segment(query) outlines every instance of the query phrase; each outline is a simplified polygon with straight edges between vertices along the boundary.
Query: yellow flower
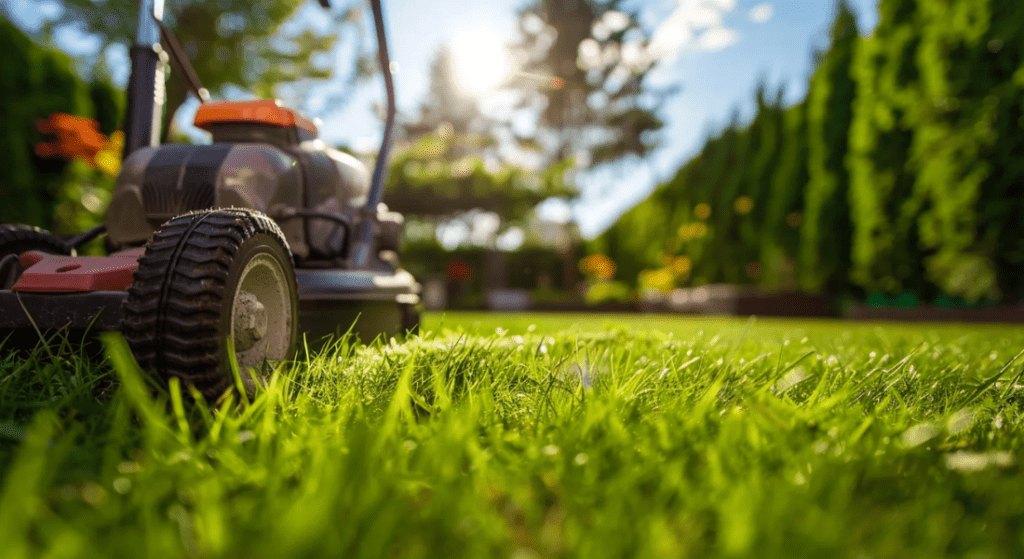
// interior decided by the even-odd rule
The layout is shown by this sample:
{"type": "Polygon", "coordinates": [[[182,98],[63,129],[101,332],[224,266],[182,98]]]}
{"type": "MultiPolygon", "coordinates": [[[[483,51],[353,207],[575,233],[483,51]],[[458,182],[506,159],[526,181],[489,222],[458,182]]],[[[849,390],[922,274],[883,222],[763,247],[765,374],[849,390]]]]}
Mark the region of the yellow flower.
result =
{"type": "Polygon", "coordinates": [[[675,283],[673,274],[669,269],[664,268],[656,270],[644,270],[639,274],[638,281],[642,289],[650,289],[664,292],[668,292],[672,290],[675,283]]]}
{"type": "Polygon", "coordinates": [[[753,208],[753,200],[748,196],[741,196],[735,201],[734,206],[735,211],[739,214],[742,215],[748,214],[753,208]]]}
{"type": "Polygon", "coordinates": [[[711,210],[710,206],[705,203],[700,203],[695,206],[694,211],[694,216],[701,220],[706,220],[710,216],[711,210]]]}
{"type": "Polygon", "coordinates": [[[684,277],[689,275],[692,265],[691,260],[686,256],[680,256],[673,259],[671,263],[671,271],[678,277],[684,277]]]}
{"type": "Polygon", "coordinates": [[[699,239],[704,237],[707,233],[708,229],[704,223],[698,223],[694,225],[694,237],[699,239]]]}
{"type": "Polygon", "coordinates": [[[110,176],[115,176],[119,173],[121,165],[121,159],[124,142],[124,133],[119,130],[112,133],[103,146],[96,154],[94,158],[95,167],[110,176]]]}
{"type": "Polygon", "coordinates": [[[587,276],[602,280],[610,279],[616,273],[616,267],[609,257],[602,254],[592,254],[580,260],[579,267],[581,271],[587,276]]]}

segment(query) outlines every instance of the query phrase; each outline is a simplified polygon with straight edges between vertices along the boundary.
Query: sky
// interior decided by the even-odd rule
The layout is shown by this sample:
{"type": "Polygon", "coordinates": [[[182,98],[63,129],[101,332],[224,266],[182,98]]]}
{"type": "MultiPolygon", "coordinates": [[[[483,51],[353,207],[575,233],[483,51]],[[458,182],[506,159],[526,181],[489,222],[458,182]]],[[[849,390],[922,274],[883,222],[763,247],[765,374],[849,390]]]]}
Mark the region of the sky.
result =
{"type": "MultiPolygon", "coordinates": [[[[783,85],[788,103],[799,101],[806,92],[813,51],[828,45],[827,30],[834,14],[834,0],[654,0],[627,2],[625,7],[638,9],[642,23],[654,33],[649,55],[659,61],[649,83],[657,87],[680,86],[680,90],[663,104],[661,114],[667,124],[661,135],[661,148],[645,161],[628,162],[606,172],[593,174],[581,186],[582,196],[570,205],[553,201],[543,204],[539,213],[550,220],[575,219],[585,237],[593,237],[612,224],[618,216],[643,199],[699,150],[707,136],[727,124],[736,110],[745,121],[753,115],[753,90],[764,79],[772,90],[783,85]]],[[[436,3],[419,0],[384,0],[391,58],[397,66],[395,76],[399,112],[414,115],[427,90],[430,63],[440,44],[481,45],[479,53],[494,53],[493,44],[513,42],[517,27],[516,10],[525,0],[448,0],[436,3]]],[[[313,116],[322,118],[321,136],[330,143],[372,151],[379,142],[381,125],[371,107],[384,99],[379,79],[362,84],[343,106],[332,106],[313,116]]],[[[59,8],[51,0],[0,0],[21,26],[32,30],[44,17],[52,17],[59,8]]],[[[71,28],[57,35],[57,46],[74,54],[85,54],[98,49],[98,42],[71,28]]],[[[877,21],[877,0],[848,0],[858,15],[861,33],[869,33],[877,21]]],[[[465,59],[467,73],[482,75],[492,69],[481,55],[465,59]]],[[[117,48],[107,50],[114,67],[126,65],[126,52],[117,48]]],[[[319,16],[314,1],[297,16],[300,21],[315,21],[319,16]]],[[[190,122],[195,103],[179,114],[182,123],[190,122]]],[[[116,81],[127,81],[127,69],[113,74],[116,81]]],[[[338,61],[348,60],[344,51],[337,53],[338,61]]]]}

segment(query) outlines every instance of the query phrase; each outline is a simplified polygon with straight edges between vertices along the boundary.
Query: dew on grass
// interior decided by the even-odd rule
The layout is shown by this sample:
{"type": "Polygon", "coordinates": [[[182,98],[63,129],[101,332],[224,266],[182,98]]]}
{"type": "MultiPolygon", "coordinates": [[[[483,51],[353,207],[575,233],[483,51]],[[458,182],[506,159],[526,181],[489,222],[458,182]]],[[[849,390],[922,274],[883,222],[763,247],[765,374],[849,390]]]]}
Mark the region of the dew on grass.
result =
{"type": "Polygon", "coordinates": [[[587,463],[588,459],[587,454],[583,453],[579,453],[574,457],[574,462],[577,466],[581,466],[587,463]]]}
{"type": "Polygon", "coordinates": [[[83,500],[87,503],[94,506],[100,506],[107,500],[107,492],[99,484],[92,482],[86,482],[81,489],[81,495],[83,500]]]}
{"type": "Polygon", "coordinates": [[[132,461],[125,461],[120,463],[117,467],[118,472],[125,475],[138,473],[141,469],[138,462],[132,461]]]}
{"type": "Polygon", "coordinates": [[[788,372],[775,384],[774,389],[777,393],[783,393],[806,379],[808,375],[803,367],[797,367],[788,372]]]}
{"type": "Polygon", "coordinates": [[[118,493],[122,495],[126,494],[130,491],[132,486],[131,482],[128,478],[124,477],[118,477],[113,481],[112,485],[114,490],[118,493]]]}
{"type": "Polygon", "coordinates": [[[527,332],[531,333],[535,331],[537,327],[536,324],[530,324],[527,328],[527,332]]]}
{"type": "Polygon", "coordinates": [[[243,443],[255,439],[255,433],[250,430],[244,430],[238,433],[237,438],[238,442],[243,443]]]}
{"type": "MultiPolygon", "coordinates": [[[[192,453],[187,450],[182,450],[173,454],[168,461],[168,464],[173,464],[190,461],[192,458],[192,453]]],[[[241,439],[241,432],[239,436],[241,439]]]]}
{"type": "Polygon", "coordinates": [[[947,428],[950,433],[957,433],[967,429],[973,424],[975,417],[975,413],[967,410],[958,410],[949,419],[947,423],[947,428]]]}
{"type": "Polygon", "coordinates": [[[964,473],[972,473],[981,471],[989,467],[1007,467],[1012,466],[1015,462],[1015,458],[1011,453],[1004,451],[995,451],[983,453],[979,453],[966,451],[958,451],[953,453],[948,453],[944,455],[945,464],[948,469],[964,473]]]}
{"type": "Polygon", "coordinates": [[[545,446],[543,450],[544,454],[548,456],[553,456],[557,455],[560,451],[559,447],[550,443],[549,445],[545,446]]]}
{"type": "Polygon", "coordinates": [[[416,441],[410,439],[406,439],[402,444],[403,449],[408,452],[410,452],[416,449],[418,445],[416,441]]]}
{"type": "Polygon", "coordinates": [[[914,447],[924,443],[936,436],[939,431],[934,425],[927,423],[923,423],[915,426],[908,429],[901,434],[901,441],[905,447],[914,447]]]}
{"type": "Polygon", "coordinates": [[[535,550],[528,548],[517,548],[511,555],[510,559],[540,559],[541,556],[535,550]]]}

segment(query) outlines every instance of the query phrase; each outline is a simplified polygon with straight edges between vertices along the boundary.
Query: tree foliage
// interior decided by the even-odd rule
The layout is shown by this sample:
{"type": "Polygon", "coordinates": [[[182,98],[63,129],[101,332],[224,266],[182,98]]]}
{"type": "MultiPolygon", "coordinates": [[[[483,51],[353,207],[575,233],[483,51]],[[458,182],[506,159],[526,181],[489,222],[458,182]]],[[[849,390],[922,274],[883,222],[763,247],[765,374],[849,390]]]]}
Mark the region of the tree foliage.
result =
{"type": "Polygon", "coordinates": [[[521,69],[513,82],[520,94],[519,108],[537,113],[537,130],[520,133],[524,140],[542,145],[553,160],[561,160],[583,153],[594,164],[612,162],[629,155],[644,157],[657,145],[656,134],[664,124],[656,112],[657,104],[666,92],[653,91],[645,82],[656,61],[647,54],[649,39],[634,13],[627,12],[620,0],[601,2],[586,0],[570,2],[544,0],[531,3],[520,11],[521,41],[515,46],[521,69]]]}
{"type": "Polygon", "coordinates": [[[907,290],[941,292],[970,299],[1010,297],[1015,299],[1024,295],[1024,230],[1018,217],[1024,209],[1020,188],[1024,173],[1018,154],[1024,140],[1022,127],[1024,43],[1019,38],[1024,25],[1024,5],[1009,0],[927,1],[890,0],[882,2],[879,29],[864,43],[857,69],[858,98],[855,110],[851,179],[855,189],[855,277],[862,283],[888,291],[907,290]]]}
{"type": "Polygon", "coordinates": [[[431,70],[429,88],[416,119],[407,119],[401,126],[403,141],[398,145],[390,167],[385,198],[389,207],[415,216],[442,218],[473,210],[482,210],[496,213],[505,225],[521,220],[541,201],[547,198],[575,196],[576,191],[567,180],[571,160],[554,163],[541,171],[533,172],[504,160],[498,154],[501,123],[483,113],[477,100],[463,91],[456,80],[451,51],[443,45],[436,54],[431,70]]]}
{"type": "Polygon", "coordinates": [[[801,288],[809,292],[909,294],[911,299],[1019,300],[1024,294],[1024,180],[1024,144],[1024,4],[1012,0],[880,0],[878,25],[870,37],[860,37],[854,16],[844,1],[838,2],[829,48],[819,55],[805,101],[786,110],[757,96],[757,113],[747,127],[735,123],[716,136],[669,181],[607,231],[593,248],[607,251],[624,272],[654,279],[660,288],[723,281],[778,286],[791,282],[787,269],[792,263],[801,288]],[[660,234],[648,231],[648,249],[642,250],[637,239],[626,240],[642,222],[666,224],[660,234]],[[707,203],[706,229],[692,226],[694,208],[707,203]],[[704,232],[699,243],[679,241],[697,231],[704,232]]]}
{"type": "MultiPolygon", "coordinates": [[[[174,31],[205,87],[213,94],[222,94],[232,86],[264,98],[274,98],[276,85],[307,79],[321,79],[331,76],[333,64],[324,64],[322,59],[330,53],[337,38],[337,33],[324,33],[312,28],[286,24],[308,0],[167,0],[165,7],[164,24],[174,31]]],[[[137,0],[107,0],[101,4],[91,0],[61,0],[63,13],[44,28],[43,34],[64,25],[74,25],[101,38],[104,45],[116,43],[129,46],[134,42],[138,14],[137,0]]],[[[188,90],[184,79],[172,76],[167,85],[167,99],[164,132],[168,132],[173,113],[187,98],[188,90]]],[[[336,22],[359,22],[358,10],[348,9],[336,18],[336,22]]],[[[365,73],[368,64],[361,59],[360,63],[354,64],[348,80],[353,81],[365,73]]]]}
{"type": "Polygon", "coordinates": [[[754,120],[743,126],[736,116],[724,130],[707,141],[701,151],[646,200],[625,214],[616,224],[592,244],[591,250],[608,254],[618,266],[620,279],[663,290],[672,287],[722,282],[737,283],[761,283],[781,288],[793,284],[792,263],[797,256],[799,239],[794,230],[802,200],[789,186],[806,174],[806,145],[803,104],[787,109],[782,106],[782,91],[770,98],[764,85],[754,95],[758,109],[754,120]]]}
{"type": "Polygon", "coordinates": [[[811,78],[808,96],[808,176],[801,254],[801,283],[804,289],[813,292],[821,291],[842,292],[848,290],[852,225],[849,208],[849,177],[845,165],[852,119],[855,84],[852,74],[855,50],[860,38],[856,18],[845,0],[837,2],[837,14],[830,30],[830,46],[820,57],[818,67],[811,78]]]}

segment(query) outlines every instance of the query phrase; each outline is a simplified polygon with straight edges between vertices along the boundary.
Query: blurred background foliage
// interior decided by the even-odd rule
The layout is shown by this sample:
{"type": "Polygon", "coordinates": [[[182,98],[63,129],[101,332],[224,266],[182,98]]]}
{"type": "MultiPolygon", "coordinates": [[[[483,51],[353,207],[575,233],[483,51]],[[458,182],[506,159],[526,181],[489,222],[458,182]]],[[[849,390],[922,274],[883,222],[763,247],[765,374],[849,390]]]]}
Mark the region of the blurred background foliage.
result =
{"type": "MultiPolygon", "coordinates": [[[[361,26],[362,2],[333,2],[338,9],[329,12],[335,20],[334,32],[322,32],[307,26],[284,26],[308,0],[175,0],[164,3],[164,25],[173,31],[205,87],[214,95],[223,94],[233,88],[265,98],[283,97],[292,107],[302,107],[311,80],[320,80],[333,76],[334,70],[327,57],[342,32],[355,35],[360,42],[365,34],[361,26]]],[[[48,21],[36,34],[39,39],[51,37],[54,29],[71,24],[100,39],[103,51],[111,44],[129,46],[134,42],[137,22],[137,0],[105,0],[100,10],[94,0],[60,0],[62,9],[60,17],[48,21]]],[[[175,133],[172,123],[175,113],[188,97],[187,83],[179,78],[167,81],[166,102],[163,129],[165,141],[175,133]]],[[[357,47],[354,61],[345,79],[350,85],[371,74],[376,62],[357,47]]],[[[352,87],[339,89],[336,95],[342,99],[352,92],[352,87]]],[[[340,103],[340,99],[330,99],[323,103],[326,108],[340,103]]]]}
{"type": "Polygon", "coordinates": [[[904,293],[913,300],[1019,301],[1024,294],[1024,158],[1024,4],[1016,0],[880,0],[880,22],[871,36],[860,35],[854,13],[840,0],[827,49],[815,54],[816,65],[804,100],[786,108],[762,86],[756,94],[757,115],[748,123],[733,122],[709,139],[699,154],[589,246],[590,253],[605,254],[618,265],[618,278],[641,290],[666,291],[673,288],[714,283],[754,284],[768,290],[796,290],[842,297],[897,296],[904,293]]]}
{"type": "Polygon", "coordinates": [[[57,50],[41,47],[5,19],[0,18],[0,153],[5,154],[4,172],[0,174],[0,194],[5,202],[0,205],[0,222],[29,224],[50,229],[61,235],[71,235],[100,222],[113,185],[113,178],[82,161],[38,157],[34,146],[47,139],[38,131],[38,124],[57,112],[95,118],[102,133],[109,135],[119,127],[124,109],[124,95],[102,73],[84,81],[75,72],[70,58],[57,50]]]}
{"type": "MultiPolygon", "coordinates": [[[[650,39],[623,2],[529,3],[519,11],[519,42],[513,47],[524,67],[503,86],[516,100],[506,115],[485,111],[455,83],[451,53],[443,47],[435,56],[429,91],[416,115],[402,115],[385,200],[424,232],[407,241],[408,266],[425,275],[449,276],[452,269],[476,271],[456,281],[478,296],[489,286],[592,294],[591,300],[623,300],[691,286],[725,283],[851,299],[875,297],[919,301],[1016,302],[1024,296],[1024,139],[1024,4],[1014,0],[879,0],[879,23],[869,37],[861,34],[852,9],[839,0],[827,47],[812,54],[815,64],[804,99],[787,106],[782,90],[764,82],[753,95],[754,117],[743,122],[737,114],[666,182],[581,251],[578,236],[554,243],[536,242],[534,207],[549,198],[572,199],[591,168],[646,157],[658,144],[658,102],[671,92],[653,90],[645,81],[656,62],[628,49],[650,39]],[[459,247],[443,246],[433,229],[483,214],[496,221],[487,238],[459,247]],[[496,259],[480,255],[498,251],[500,236],[519,231],[519,250],[496,259]],[[606,50],[630,66],[626,75],[606,63],[606,50]],[[536,115],[532,129],[515,125],[522,111],[536,115]]],[[[70,235],[100,221],[113,179],[82,161],[39,158],[32,149],[42,138],[36,123],[57,112],[94,118],[107,136],[118,128],[125,100],[98,64],[85,76],[42,35],[30,37],[0,18],[0,147],[8,156],[7,170],[0,178],[0,222],[26,222],[70,235]]],[[[301,98],[298,82],[328,75],[315,61],[339,36],[298,29],[270,40],[302,2],[273,2],[274,10],[252,11],[251,3],[179,1],[168,17],[190,55],[214,53],[193,59],[206,85],[215,92],[235,86],[269,96],[285,91],[301,98]],[[203,17],[204,10],[216,10],[220,17],[203,17]]],[[[96,15],[89,0],[67,0],[64,17],[78,20],[109,42],[128,42],[134,23],[134,3],[96,15]]],[[[336,29],[362,35],[358,6],[335,9],[336,29]]],[[[362,49],[346,79],[355,80],[375,70],[362,49]]],[[[168,84],[171,112],[184,100],[184,86],[174,76],[168,84]]]]}

